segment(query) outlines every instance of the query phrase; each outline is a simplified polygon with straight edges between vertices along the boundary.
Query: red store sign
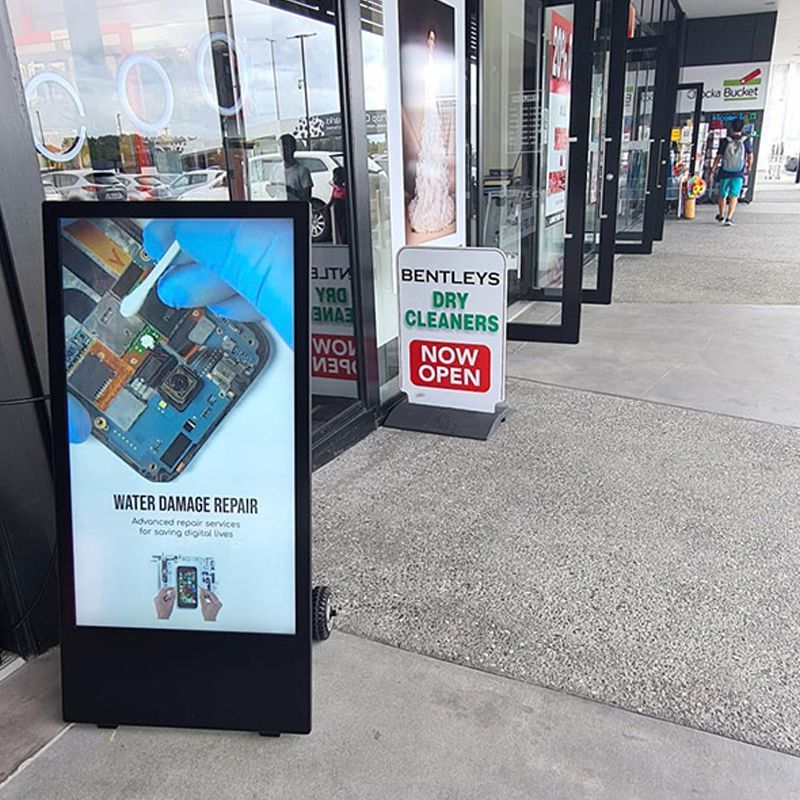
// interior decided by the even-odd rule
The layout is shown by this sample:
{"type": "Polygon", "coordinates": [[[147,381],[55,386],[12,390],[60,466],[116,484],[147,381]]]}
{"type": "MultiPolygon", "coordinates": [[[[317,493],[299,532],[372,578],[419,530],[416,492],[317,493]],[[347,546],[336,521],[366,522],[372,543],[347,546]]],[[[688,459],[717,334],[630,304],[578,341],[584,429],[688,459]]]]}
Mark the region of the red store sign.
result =
{"type": "Polygon", "coordinates": [[[411,381],[416,386],[474,392],[488,392],[491,386],[491,350],[487,345],[419,340],[412,340],[409,344],[409,369],[411,381]]]}

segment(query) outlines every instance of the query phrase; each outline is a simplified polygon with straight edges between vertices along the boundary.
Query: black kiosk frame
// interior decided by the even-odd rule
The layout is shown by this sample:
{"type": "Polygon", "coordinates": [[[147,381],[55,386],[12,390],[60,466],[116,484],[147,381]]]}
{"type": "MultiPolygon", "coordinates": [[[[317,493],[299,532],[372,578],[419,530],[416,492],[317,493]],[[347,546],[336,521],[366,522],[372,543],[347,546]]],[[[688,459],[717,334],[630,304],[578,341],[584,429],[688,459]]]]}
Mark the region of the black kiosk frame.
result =
{"type": "Polygon", "coordinates": [[[309,313],[309,212],[307,204],[284,202],[166,202],[156,203],[106,202],[56,202],[43,205],[49,349],[61,604],[61,652],[63,719],[112,727],[122,724],[249,730],[264,734],[307,733],[311,731],[310,436],[309,313]],[[98,218],[195,219],[291,219],[294,227],[294,264],[295,576],[295,634],[245,633],[217,631],[86,626],[77,625],[68,432],[61,247],[61,221],[98,218]]]}

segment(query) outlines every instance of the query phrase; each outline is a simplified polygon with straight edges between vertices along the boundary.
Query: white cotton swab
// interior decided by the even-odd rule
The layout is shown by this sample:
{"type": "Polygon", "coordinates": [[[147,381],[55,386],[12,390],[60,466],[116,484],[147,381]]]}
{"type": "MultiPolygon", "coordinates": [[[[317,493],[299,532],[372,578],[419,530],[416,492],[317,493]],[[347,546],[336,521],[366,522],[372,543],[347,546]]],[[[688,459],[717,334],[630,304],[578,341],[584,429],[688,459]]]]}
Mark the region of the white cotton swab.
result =
{"type": "Polygon", "coordinates": [[[175,240],[167,249],[163,255],[141,283],[120,302],[120,314],[127,318],[131,317],[139,313],[149,293],[180,251],[180,244],[175,240]]]}

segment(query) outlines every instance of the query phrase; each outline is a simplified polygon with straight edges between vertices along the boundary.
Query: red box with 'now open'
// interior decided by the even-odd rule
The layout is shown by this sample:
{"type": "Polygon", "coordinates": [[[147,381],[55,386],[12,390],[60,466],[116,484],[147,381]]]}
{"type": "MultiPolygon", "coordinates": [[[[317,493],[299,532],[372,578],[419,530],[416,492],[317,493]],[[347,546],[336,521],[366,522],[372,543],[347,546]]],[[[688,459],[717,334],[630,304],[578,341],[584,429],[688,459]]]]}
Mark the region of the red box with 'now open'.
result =
{"type": "Polygon", "coordinates": [[[411,340],[409,344],[409,370],[411,381],[415,386],[475,392],[488,392],[491,386],[491,350],[487,345],[421,340],[411,340]]]}

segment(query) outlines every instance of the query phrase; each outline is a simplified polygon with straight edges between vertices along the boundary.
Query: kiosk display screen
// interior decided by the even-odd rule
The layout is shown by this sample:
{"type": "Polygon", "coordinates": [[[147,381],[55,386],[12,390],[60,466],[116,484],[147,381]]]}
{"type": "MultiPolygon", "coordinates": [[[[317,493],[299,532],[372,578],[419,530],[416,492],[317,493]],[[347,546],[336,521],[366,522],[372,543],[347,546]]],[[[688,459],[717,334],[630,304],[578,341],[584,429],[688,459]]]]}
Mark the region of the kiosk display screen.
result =
{"type": "Polygon", "coordinates": [[[290,218],[81,217],[60,219],[58,234],[67,424],[75,614],[76,625],[295,634],[295,572],[294,221],[290,218]]]}

